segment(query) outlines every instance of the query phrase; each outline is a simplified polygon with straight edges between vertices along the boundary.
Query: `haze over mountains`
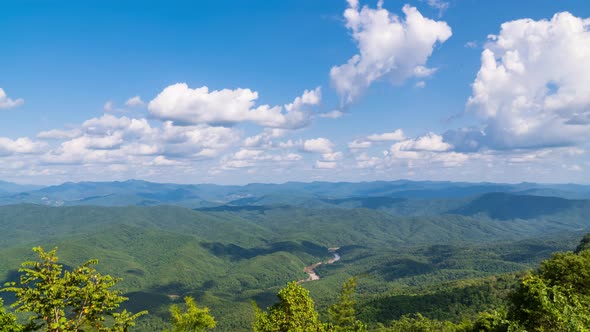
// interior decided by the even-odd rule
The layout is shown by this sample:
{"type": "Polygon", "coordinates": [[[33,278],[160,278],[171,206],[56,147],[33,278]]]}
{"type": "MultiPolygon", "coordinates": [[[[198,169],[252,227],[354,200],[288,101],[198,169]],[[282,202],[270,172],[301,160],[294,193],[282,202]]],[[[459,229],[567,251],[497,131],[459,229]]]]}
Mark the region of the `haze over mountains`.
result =
{"type": "Polygon", "coordinates": [[[285,203],[299,205],[312,204],[345,205],[357,200],[361,208],[363,204],[384,204],[395,205],[394,201],[387,201],[395,198],[398,203],[408,200],[421,199],[457,199],[498,192],[514,195],[543,196],[559,197],[569,199],[590,199],[590,185],[564,184],[540,184],[528,183],[512,184],[411,181],[402,180],[389,182],[383,181],[354,183],[346,182],[289,182],[281,184],[262,184],[256,183],[243,186],[228,186],[208,184],[171,184],[157,183],[135,180],[118,182],[69,182],[59,185],[43,187],[37,186],[26,186],[0,181],[0,205],[23,203],[30,203],[54,206],[89,205],[112,206],[125,206],[129,205],[150,206],[165,204],[196,208],[197,207],[226,205],[261,205],[285,203]],[[386,199],[379,203],[379,197],[386,199]]]}

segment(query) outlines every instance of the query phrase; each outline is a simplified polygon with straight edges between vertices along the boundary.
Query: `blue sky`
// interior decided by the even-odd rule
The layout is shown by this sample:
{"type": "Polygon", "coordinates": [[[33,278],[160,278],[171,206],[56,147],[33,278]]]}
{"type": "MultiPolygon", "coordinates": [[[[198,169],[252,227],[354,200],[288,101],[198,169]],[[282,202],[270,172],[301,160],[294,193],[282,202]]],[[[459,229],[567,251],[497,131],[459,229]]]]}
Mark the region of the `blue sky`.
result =
{"type": "Polygon", "coordinates": [[[138,179],[190,183],[231,183],[301,181],[349,181],[411,179],[512,182],[528,181],[590,183],[590,81],[590,4],[586,1],[478,1],[474,0],[358,1],[113,1],[44,1],[3,1],[0,12],[0,90],[0,179],[26,183],[138,179]]]}

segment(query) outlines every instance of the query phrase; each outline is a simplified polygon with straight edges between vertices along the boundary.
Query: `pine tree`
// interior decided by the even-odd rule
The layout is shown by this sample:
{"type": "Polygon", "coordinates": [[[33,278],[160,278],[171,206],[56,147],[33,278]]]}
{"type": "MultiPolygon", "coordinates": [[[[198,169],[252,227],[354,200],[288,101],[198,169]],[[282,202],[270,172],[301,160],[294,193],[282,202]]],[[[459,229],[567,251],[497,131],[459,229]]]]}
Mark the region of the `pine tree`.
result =
{"type": "Polygon", "coordinates": [[[356,320],[355,309],[356,302],[353,297],[356,289],[356,278],[352,277],[344,283],[341,289],[336,303],[329,307],[328,311],[333,330],[336,332],[363,332],[367,330],[366,325],[361,322],[356,320]]]}

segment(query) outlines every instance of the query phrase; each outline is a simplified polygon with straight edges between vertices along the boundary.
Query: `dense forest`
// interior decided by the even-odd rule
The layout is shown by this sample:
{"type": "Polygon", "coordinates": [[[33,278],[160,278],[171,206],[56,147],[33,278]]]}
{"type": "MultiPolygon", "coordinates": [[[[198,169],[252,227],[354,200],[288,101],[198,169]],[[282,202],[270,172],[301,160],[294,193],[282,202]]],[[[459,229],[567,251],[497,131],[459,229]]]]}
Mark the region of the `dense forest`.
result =
{"type": "MultiPolygon", "coordinates": [[[[590,234],[587,234],[573,252],[557,253],[541,263],[540,267],[523,275],[519,281],[507,285],[510,291],[499,297],[490,286],[466,292],[450,288],[444,288],[445,298],[423,297],[413,304],[443,307],[457,303],[476,305],[478,299],[487,306],[486,310],[473,315],[471,320],[464,314],[461,323],[427,318],[421,313],[404,315],[385,324],[359,320],[356,314],[359,309],[355,294],[357,283],[356,277],[350,278],[343,284],[335,301],[327,310],[327,322],[322,322],[308,290],[293,280],[277,293],[278,302],[262,311],[254,302],[255,317],[252,322],[252,330],[261,332],[284,331],[342,331],[361,332],[370,330],[387,331],[465,331],[587,331],[590,327],[588,308],[590,304],[590,292],[587,286],[590,282],[590,234]]],[[[35,247],[38,260],[23,262],[19,281],[8,283],[1,291],[14,293],[17,299],[13,306],[17,312],[28,313],[28,322],[20,324],[15,315],[0,309],[0,320],[2,331],[11,332],[44,330],[53,332],[70,331],[127,331],[136,325],[136,319],[148,314],[146,310],[132,315],[126,310],[115,312],[127,298],[120,295],[121,291],[112,289],[119,279],[98,273],[93,266],[98,261],[92,260],[68,270],[58,262],[55,249],[46,253],[41,247],[35,247]]],[[[186,296],[183,308],[174,303],[170,308],[171,331],[204,331],[216,327],[216,321],[207,307],[199,308],[192,297],[186,296]]],[[[372,303],[366,303],[361,306],[365,311],[398,312],[400,308],[411,309],[412,301],[405,302],[392,301],[376,306],[372,303]]]]}
{"type": "MultiPolygon", "coordinates": [[[[22,262],[40,259],[31,247],[58,248],[60,263],[66,272],[97,258],[101,261],[91,265],[101,275],[115,278],[111,289],[125,299],[113,313],[145,313],[134,319],[133,331],[159,331],[173,328],[174,316],[169,308],[176,306],[176,316],[204,309],[216,320],[215,331],[249,331],[261,313],[277,304],[277,296],[290,282],[308,279],[304,267],[333,258],[332,247],[341,258],[332,264],[321,264],[314,269],[320,279],[299,284],[313,300],[318,323],[336,326],[330,312],[341,296],[342,286],[354,277],[354,317],[370,330],[405,330],[404,324],[439,326],[434,330],[468,327],[483,319],[515,321],[515,317],[506,317],[512,296],[527,276],[555,253],[573,251],[584,234],[590,232],[590,202],[586,197],[590,191],[584,186],[557,186],[549,188],[531,184],[516,185],[396,182],[358,183],[327,183],[233,186],[184,186],[130,182],[126,183],[82,183],[43,188],[29,188],[21,193],[7,192],[1,200],[17,203],[0,206],[0,285],[18,285],[23,274],[18,269],[22,262]]],[[[7,312],[24,324],[30,314],[11,306],[18,301],[17,292],[1,292],[7,312]]],[[[104,322],[115,324],[111,317],[104,322]]]]}

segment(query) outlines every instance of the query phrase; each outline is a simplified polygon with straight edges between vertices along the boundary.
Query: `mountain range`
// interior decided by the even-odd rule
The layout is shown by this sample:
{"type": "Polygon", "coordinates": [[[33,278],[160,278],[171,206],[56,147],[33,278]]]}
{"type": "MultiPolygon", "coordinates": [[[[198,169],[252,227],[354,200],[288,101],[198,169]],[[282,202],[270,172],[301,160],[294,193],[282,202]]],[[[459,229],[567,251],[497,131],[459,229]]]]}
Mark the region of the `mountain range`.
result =
{"type": "MultiPolygon", "coordinates": [[[[442,301],[451,298],[471,304],[483,288],[496,287],[496,280],[516,280],[505,276],[527,270],[556,251],[573,249],[583,234],[590,232],[590,186],[572,185],[509,184],[395,181],[391,182],[253,184],[240,186],[161,184],[133,180],[122,182],[83,182],[44,187],[31,187],[0,183],[0,282],[16,280],[19,263],[32,257],[30,248],[34,246],[59,247],[58,255],[70,267],[92,258],[99,258],[99,270],[123,278],[121,288],[130,299],[126,307],[132,310],[148,309],[151,315],[140,322],[139,331],[148,331],[166,328],[167,307],[185,295],[192,295],[201,303],[209,306],[220,321],[219,331],[248,331],[253,315],[251,299],[263,307],[274,303],[276,291],[288,281],[305,279],[304,267],[331,258],[328,248],[337,247],[342,260],[330,265],[322,265],[316,270],[322,279],[305,284],[317,301],[321,312],[333,300],[342,282],[351,276],[359,276],[359,299],[362,315],[372,324],[387,322],[411,311],[378,311],[392,304],[413,301],[409,307],[441,318],[461,320],[460,314],[484,310],[499,300],[491,298],[479,301],[477,307],[464,307],[453,314],[442,309],[440,304],[427,305],[432,297],[442,301]]],[[[502,282],[500,289],[510,287],[502,282]]]]}

